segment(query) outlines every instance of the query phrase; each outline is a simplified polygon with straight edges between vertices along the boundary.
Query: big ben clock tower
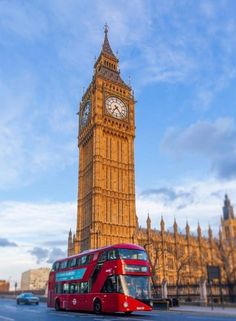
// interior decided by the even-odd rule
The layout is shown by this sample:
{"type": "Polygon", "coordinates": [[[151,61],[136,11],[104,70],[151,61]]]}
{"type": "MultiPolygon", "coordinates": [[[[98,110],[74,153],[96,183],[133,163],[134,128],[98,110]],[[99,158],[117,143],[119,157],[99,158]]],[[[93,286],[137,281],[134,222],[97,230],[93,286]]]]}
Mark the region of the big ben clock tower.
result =
{"type": "Polygon", "coordinates": [[[77,223],[76,235],[71,242],[72,248],[70,254],[115,243],[135,242],[135,234],[137,223],[135,204],[134,146],[135,130],[135,103],[131,88],[122,80],[118,66],[118,60],[111,49],[108,39],[108,28],[106,24],[104,41],[101,52],[95,63],[93,79],[83,96],[80,104],[79,117],[79,134],[78,138],[79,156],[79,177],[77,223]]]}

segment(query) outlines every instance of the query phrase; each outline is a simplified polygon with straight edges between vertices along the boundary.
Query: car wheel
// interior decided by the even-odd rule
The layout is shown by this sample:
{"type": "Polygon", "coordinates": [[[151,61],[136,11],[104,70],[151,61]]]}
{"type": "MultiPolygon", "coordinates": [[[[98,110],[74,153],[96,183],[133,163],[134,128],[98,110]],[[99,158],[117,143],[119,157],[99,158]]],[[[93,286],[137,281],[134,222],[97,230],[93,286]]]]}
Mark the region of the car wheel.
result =
{"type": "Polygon", "coordinates": [[[19,299],[18,301],[17,299],[17,305],[21,304],[20,303],[19,299]]]}
{"type": "Polygon", "coordinates": [[[58,298],[55,302],[55,309],[58,311],[62,310],[61,309],[60,305],[60,301],[58,298]]]}
{"type": "Polygon", "coordinates": [[[36,305],[39,305],[39,302],[36,302],[36,305]]]}
{"type": "Polygon", "coordinates": [[[96,299],[94,303],[94,313],[96,314],[100,314],[102,311],[102,305],[100,300],[98,299],[96,299]]]}

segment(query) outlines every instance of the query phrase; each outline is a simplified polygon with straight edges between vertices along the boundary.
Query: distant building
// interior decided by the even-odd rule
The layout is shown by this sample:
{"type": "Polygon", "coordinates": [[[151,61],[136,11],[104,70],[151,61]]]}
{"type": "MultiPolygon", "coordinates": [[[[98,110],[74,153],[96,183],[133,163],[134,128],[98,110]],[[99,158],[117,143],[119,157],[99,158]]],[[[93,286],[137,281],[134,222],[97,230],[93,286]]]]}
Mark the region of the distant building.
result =
{"type": "Polygon", "coordinates": [[[10,287],[10,283],[8,281],[4,280],[0,280],[0,292],[8,292],[10,287]]]}
{"type": "Polygon", "coordinates": [[[23,272],[21,278],[21,289],[22,291],[37,290],[46,289],[47,284],[50,270],[49,268],[40,268],[38,269],[33,269],[23,272]]]}

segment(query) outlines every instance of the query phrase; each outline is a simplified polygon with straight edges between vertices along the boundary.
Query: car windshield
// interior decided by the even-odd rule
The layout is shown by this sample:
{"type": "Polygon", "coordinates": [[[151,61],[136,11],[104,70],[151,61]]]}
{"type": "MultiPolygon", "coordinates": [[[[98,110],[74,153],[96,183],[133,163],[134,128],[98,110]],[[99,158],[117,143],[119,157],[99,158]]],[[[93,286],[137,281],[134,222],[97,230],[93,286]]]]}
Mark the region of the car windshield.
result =
{"type": "Polygon", "coordinates": [[[120,259],[126,259],[143,260],[147,260],[147,254],[144,250],[128,249],[119,249],[118,251],[120,259]]]}
{"type": "Polygon", "coordinates": [[[28,297],[32,297],[35,296],[31,293],[25,293],[21,296],[28,297]]]}
{"type": "Polygon", "coordinates": [[[145,276],[135,276],[121,275],[120,278],[121,283],[124,294],[125,294],[134,298],[141,300],[149,299],[151,296],[150,285],[150,281],[149,277],[145,276]]]}

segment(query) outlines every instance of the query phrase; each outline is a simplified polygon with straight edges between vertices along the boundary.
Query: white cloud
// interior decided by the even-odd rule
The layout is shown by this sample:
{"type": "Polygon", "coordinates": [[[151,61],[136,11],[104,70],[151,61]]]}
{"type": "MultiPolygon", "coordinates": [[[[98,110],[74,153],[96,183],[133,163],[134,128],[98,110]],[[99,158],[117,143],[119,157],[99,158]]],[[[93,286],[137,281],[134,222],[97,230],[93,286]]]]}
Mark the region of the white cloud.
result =
{"type": "Polygon", "coordinates": [[[183,129],[172,128],[168,128],[161,143],[162,150],[175,157],[182,158],[188,155],[195,157],[202,157],[210,161],[212,172],[222,179],[231,179],[236,177],[236,125],[234,119],[230,118],[219,118],[214,121],[201,121],[194,123],[183,129]]]}
{"type": "MultiPolygon", "coordinates": [[[[184,196],[167,201],[164,194],[140,193],[137,196],[137,212],[140,224],[146,226],[147,213],[149,213],[152,220],[153,227],[160,229],[160,220],[162,215],[167,227],[172,227],[175,217],[181,229],[184,229],[187,219],[193,232],[196,232],[198,221],[204,230],[207,230],[209,223],[212,226],[215,236],[217,236],[220,224],[220,220],[222,215],[222,210],[224,195],[227,192],[233,205],[236,204],[236,181],[224,182],[214,179],[206,179],[201,181],[186,181],[179,184],[172,185],[171,188],[177,195],[181,192],[184,196]],[[190,201],[185,197],[189,194],[190,201]]],[[[157,188],[159,191],[160,187],[157,188]]]]}
{"type": "Polygon", "coordinates": [[[0,234],[3,238],[7,238],[9,242],[15,242],[18,247],[1,247],[0,256],[1,265],[0,270],[1,277],[7,279],[10,277],[19,279],[20,273],[30,268],[39,267],[36,262],[35,257],[29,253],[36,247],[40,247],[48,251],[49,256],[48,259],[50,262],[55,255],[55,249],[58,248],[64,251],[66,251],[68,234],[70,228],[74,229],[76,225],[76,204],[72,202],[63,203],[61,202],[54,203],[50,202],[40,203],[35,203],[4,201],[6,202],[0,202],[0,213],[1,219],[0,234]],[[53,243],[54,250],[52,253],[52,247],[49,242],[53,243]]]}
{"type": "Polygon", "coordinates": [[[53,202],[38,203],[3,201],[0,207],[1,222],[0,233],[3,237],[7,237],[9,240],[14,241],[18,244],[20,242],[26,245],[30,246],[42,244],[46,241],[55,240],[55,239],[59,240],[67,234],[71,226],[75,226],[76,208],[75,203],[71,202],[64,203],[62,202],[53,203],[53,202]]]}

